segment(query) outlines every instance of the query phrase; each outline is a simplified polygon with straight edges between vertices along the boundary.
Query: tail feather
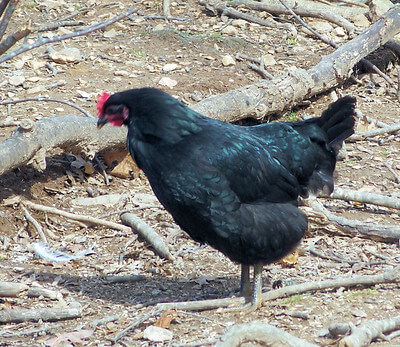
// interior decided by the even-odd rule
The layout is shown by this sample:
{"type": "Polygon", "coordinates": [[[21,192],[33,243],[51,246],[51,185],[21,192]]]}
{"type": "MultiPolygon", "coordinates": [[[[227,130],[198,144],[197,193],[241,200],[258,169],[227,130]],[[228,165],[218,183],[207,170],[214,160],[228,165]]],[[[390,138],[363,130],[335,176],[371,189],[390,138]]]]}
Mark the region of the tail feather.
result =
{"type": "Polygon", "coordinates": [[[345,96],[330,105],[327,110],[324,111],[319,119],[318,124],[326,133],[328,137],[328,144],[337,151],[339,150],[344,140],[354,133],[356,98],[349,96],[345,96]]]}

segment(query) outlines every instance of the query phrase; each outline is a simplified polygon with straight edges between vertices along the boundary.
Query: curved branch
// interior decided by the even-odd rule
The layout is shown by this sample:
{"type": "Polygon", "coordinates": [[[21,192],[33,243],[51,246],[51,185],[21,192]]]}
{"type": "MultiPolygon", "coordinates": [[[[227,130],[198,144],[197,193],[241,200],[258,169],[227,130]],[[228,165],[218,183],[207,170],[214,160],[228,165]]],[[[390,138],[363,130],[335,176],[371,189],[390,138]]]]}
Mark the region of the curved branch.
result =
{"type": "Polygon", "coordinates": [[[34,43],[30,44],[24,44],[17,49],[5,55],[0,58],[0,64],[11,59],[20,54],[41,46],[45,44],[61,41],[75,37],[83,36],[98,30],[106,27],[114,23],[119,20],[131,15],[137,11],[137,9],[131,9],[125,13],[115,17],[105,22],[101,22],[94,25],[89,26],[81,30],[71,33],[59,36],[44,38],[40,36],[34,43]]]}
{"type": "Polygon", "coordinates": [[[31,97],[33,98],[29,98],[14,100],[0,102],[0,105],[5,105],[14,104],[31,101],[48,102],[55,102],[64,104],[76,109],[83,113],[87,117],[95,119],[96,118],[89,113],[89,112],[77,105],[67,101],[59,99],[40,97],[31,97]]]}

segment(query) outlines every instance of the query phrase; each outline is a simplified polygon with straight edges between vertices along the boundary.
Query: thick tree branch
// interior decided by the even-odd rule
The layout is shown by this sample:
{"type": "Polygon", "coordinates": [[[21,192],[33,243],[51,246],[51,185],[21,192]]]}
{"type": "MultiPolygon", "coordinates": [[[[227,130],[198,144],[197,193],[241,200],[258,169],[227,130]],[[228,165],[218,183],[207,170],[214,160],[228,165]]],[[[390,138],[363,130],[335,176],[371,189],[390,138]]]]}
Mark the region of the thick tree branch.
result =
{"type": "Polygon", "coordinates": [[[354,65],[367,55],[375,50],[389,40],[396,34],[400,32],[400,8],[393,8],[381,19],[355,38],[342,46],[330,55],[324,56],[318,64],[308,70],[298,69],[283,74],[270,81],[263,81],[221,94],[207,98],[193,107],[196,111],[217,119],[225,121],[234,121],[249,116],[260,119],[267,115],[279,112],[294,106],[300,101],[330,89],[345,81],[351,74],[354,65]]]}

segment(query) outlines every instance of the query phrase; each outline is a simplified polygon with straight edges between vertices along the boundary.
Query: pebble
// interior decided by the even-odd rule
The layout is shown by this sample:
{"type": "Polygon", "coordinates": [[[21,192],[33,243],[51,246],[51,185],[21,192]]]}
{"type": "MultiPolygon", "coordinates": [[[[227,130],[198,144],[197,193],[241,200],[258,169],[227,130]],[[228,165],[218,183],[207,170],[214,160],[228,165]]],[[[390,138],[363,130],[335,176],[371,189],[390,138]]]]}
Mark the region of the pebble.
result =
{"type": "Polygon", "coordinates": [[[8,81],[10,85],[17,86],[22,85],[25,81],[25,77],[20,75],[19,76],[15,75],[16,76],[11,76],[8,81]]]}
{"type": "Polygon", "coordinates": [[[65,48],[59,51],[54,51],[49,54],[49,57],[55,62],[62,64],[73,63],[78,62],[82,59],[82,55],[79,49],[72,47],[70,48],[65,48]]]}
{"type": "Polygon", "coordinates": [[[144,330],[143,337],[146,339],[153,342],[160,342],[169,341],[171,340],[173,336],[172,332],[166,329],[154,326],[149,326],[144,330]]]}
{"type": "Polygon", "coordinates": [[[231,66],[236,64],[235,60],[234,59],[231,55],[226,55],[222,57],[222,62],[223,66],[231,66]]]}
{"type": "Polygon", "coordinates": [[[162,69],[165,72],[169,72],[174,70],[178,68],[179,67],[178,64],[172,63],[168,63],[170,64],[165,64],[162,69]]]}
{"type": "Polygon", "coordinates": [[[221,32],[223,34],[229,35],[231,36],[235,36],[237,34],[237,30],[233,25],[229,25],[225,27],[221,32]]]}

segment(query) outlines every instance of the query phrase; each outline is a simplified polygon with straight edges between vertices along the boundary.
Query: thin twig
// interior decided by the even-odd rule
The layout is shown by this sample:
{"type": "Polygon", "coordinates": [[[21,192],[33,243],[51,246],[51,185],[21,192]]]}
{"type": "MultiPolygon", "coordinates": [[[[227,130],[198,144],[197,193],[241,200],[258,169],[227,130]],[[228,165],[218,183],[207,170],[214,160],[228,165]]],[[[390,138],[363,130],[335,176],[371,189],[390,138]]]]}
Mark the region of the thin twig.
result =
{"type": "Polygon", "coordinates": [[[125,225],[129,225],[131,227],[144,238],[147,242],[151,244],[155,252],[160,256],[168,260],[173,260],[172,256],[162,237],[153,229],[143,221],[133,214],[129,213],[125,213],[121,215],[121,220],[125,225]]]}
{"type": "Polygon", "coordinates": [[[61,20],[53,23],[47,24],[44,25],[37,30],[39,32],[49,31],[58,29],[59,27],[70,26],[77,26],[82,25],[85,23],[81,20],[76,21],[66,20],[61,20]]]}
{"type": "Polygon", "coordinates": [[[145,314],[136,319],[134,323],[133,323],[123,330],[114,336],[109,339],[114,343],[115,343],[120,339],[129,331],[133,329],[137,326],[141,324],[151,318],[160,314],[163,310],[156,308],[151,312],[147,314],[145,314]]]}
{"type": "Polygon", "coordinates": [[[104,168],[104,167],[98,158],[96,154],[94,158],[94,159],[98,165],[103,176],[106,184],[107,186],[110,185],[110,182],[107,174],[104,168]]]}
{"type": "MultiPolygon", "coordinates": [[[[2,19],[0,22],[0,41],[1,41],[3,37],[8,25],[14,11],[19,1],[20,0],[11,0],[5,5],[6,7],[4,14],[2,17],[2,19]]],[[[6,1],[5,1],[6,3],[8,2],[6,1]]]]}
{"type": "Polygon", "coordinates": [[[17,103],[33,101],[38,102],[36,101],[43,102],[55,102],[64,104],[76,109],[83,113],[87,117],[95,119],[96,118],[89,113],[89,112],[77,105],[67,101],[59,99],[40,97],[31,97],[33,98],[29,98],[14,100],[0,102],[0,105],[4,105],[17,104],[17,103]]]}
{"type": "Polygon", "coordinates": [[[358,202],[363,203],[368,203],[380,206],[388,207],[389,208],[400,209],[400,199],[393,197],[380,194],[363,192],[361,191],[357,191],[346,189],[339,188],[335,188],[335,190],[328,196],[323,196],[326,198],[336,199],[341,200],[358,202]]]}
{"type": "Polygon", "coordinates": [[[35,48],[39,47],[45,44],[57,42],[61,41],[75,37],[83,36],[98,30],[106,27],[136,12],[138,9],[131,9],[125,13],[115,17],[105,22],[101,22],[84,28],[84,29],[71,33],[59,36],[49,38],[45,38],[41,36],[32,44],[24,44],[19,48],[7,54],[3,55],[0,59],[0,64],[13,58],[18,55],[31,50],[35,48]]]}
{"type": "Polygon", "coordinates": [[[331,260],[342,263],[347,263],[352,265],[355,264],[360,264],[360,263],[366,266],[380,265],[383,264],[387,263],[386,261],[366,262],[361,261],[357,260],[351,260],[340,258],[336,256],[331,256],[325,255],[318,251],[313,247],[308,247],[308,251],[312,254],[319,257],[324,259],[331,260]]]}
{"type": "Polygon", "coordinates": [[[38,204],[28,201],[24,201],[23,204],[35,210],[50,213],[59,215],[70,219],[92,224],[105,226],[114,229],[122,231],[127,234],[131,234],[131,228],[127,226],[117,223],[109,221],[104,220],[90,216],[73,214],[68,212],[51,207],[46,206],[38,204]]]}
{"type": "Polygon", "coordinates": [[[272,80],[274,77],[270,74],[263,68],[254,64],[250,63],[249,66],[249,68],[258,73],[262,78],[272,80]]]}
{"type": "Polygon", "coordinates": [[[47,239],[40,224],[34,219],[27,209],[23,206],[22,205],[22,209],[24,213],[24,215],[27,221],[31,223],[34,227],[39,235],[43,243],[47,243],[47,239]]]}
{"type": "MultiPolygon", "coordinates": [[[[298,16],[283,0],[279,0],[282,5],[295,17],[295,19],[309,30],[322,41],[327,44],[334,48],[338,48],[339,46],[331,40],[327,39],[321,35],[316,31],[313,29],[298,16]]],[[[383,78],[392,86],[396,88],[396,84],[392,81],[390,77],[385,74],[380,70],[373,64],[371,62],[364,58],[363,58],[359,61],[361,62],[371,69],[383,78]]]]}

